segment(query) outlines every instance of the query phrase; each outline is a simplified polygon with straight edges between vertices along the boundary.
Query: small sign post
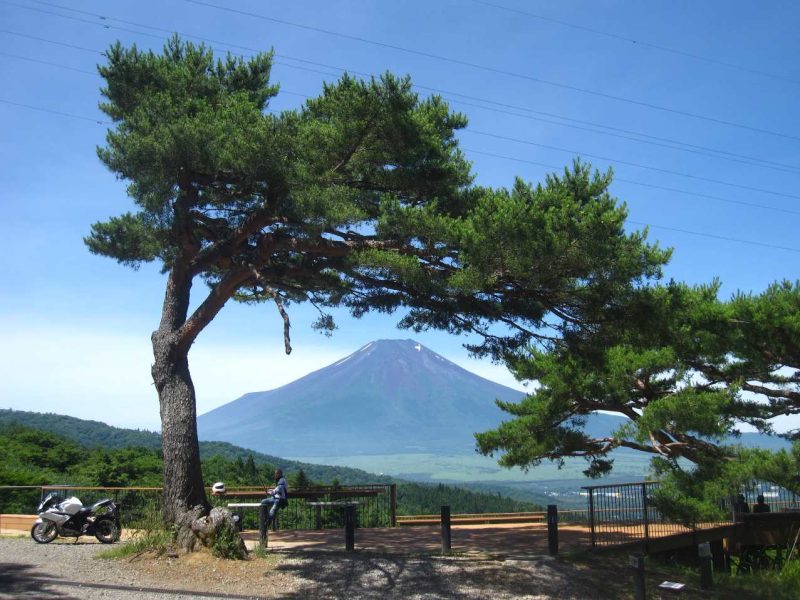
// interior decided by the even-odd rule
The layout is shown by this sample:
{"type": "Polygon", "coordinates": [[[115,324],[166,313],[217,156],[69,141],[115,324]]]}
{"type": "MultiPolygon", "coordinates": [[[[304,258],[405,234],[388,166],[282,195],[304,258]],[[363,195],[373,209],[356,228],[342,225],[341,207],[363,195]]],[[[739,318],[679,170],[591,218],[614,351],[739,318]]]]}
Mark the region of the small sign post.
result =
{"type": "Polygon", "coordinates": [[[633,573],[634,589],[634,600],[646,600],[645,574],[644,555],[641,553],[635,553],[630,555],[629,556],[629,565],[633,573]]]}
{"type": "Polygon", "coordinates": [[[701,589],[706,590],[711,590],[713,587],[713,560],[710,543],[706,542],[698,545],[698,552],[700,568],[701,584],[701,589]]]}

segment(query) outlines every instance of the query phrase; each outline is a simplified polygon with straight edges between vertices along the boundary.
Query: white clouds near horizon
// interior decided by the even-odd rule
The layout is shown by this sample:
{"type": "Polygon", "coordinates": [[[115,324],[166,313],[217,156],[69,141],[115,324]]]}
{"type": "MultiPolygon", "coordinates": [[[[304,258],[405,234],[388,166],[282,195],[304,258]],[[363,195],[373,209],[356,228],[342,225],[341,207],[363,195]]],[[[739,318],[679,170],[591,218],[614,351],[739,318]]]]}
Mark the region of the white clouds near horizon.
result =
{"type": "MultiPolygon", "coordinates": [[[[0,408],[64,414],[84,419],[98,420],[116,426],[160,430],[158,401],[150,376],[152,357],[148,329],[137,333],[128,328],[113,329],[56,323],[20,324],[13,320],[5,319],[0,322],[0,337],[4,342],[0,348],[0,408]]],[[[335,362],[354,351],[363,344],[352,345],[334,342],[296,345],[294,352],[287,357],[278,341],[269,337],[257,342],[219,342],[212,338],[199,340],[190,355],[190,366],[197,396],[197,412],[201,415],[246,393],[274,389],[335,362]]],[[[450,360],[483,377],[514,388],[522,389],[505,368],[487,362],[468,358],[465,351],[462,356],[447,356],[450,360]]]]}

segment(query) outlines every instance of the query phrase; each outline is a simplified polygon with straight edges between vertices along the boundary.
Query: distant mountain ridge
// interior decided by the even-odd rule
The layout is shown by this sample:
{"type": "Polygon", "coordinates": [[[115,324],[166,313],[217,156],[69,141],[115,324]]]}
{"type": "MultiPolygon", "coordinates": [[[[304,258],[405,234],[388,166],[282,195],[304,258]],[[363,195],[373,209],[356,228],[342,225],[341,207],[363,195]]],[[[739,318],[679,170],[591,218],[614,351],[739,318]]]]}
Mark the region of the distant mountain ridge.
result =
{"type": "MultiPolygon", "coordinates": [[[[495,400],[519,401],[526,393],[490,381],[466,370],[413,340],[376,340],[330,365],[281,387],[268,391],[250,393],[198,417],[198,431],[201,439],[218,439],[263,452],[299,457],[327,457],[369,455],[474,455],[474,433],[491,429],[510,416],[496,407],[495,400]]],[[[596,413],[587,417],[584,430],[591,435],[605,437],[627,421],[625,417],[596,413]]],[[[753,433],[746,433],[730,442],[775,449],[789,446],[785,440],[753,433]]]]}
{"type": "Polygon", "coordinates": [[[495,399],[518,401],[524,393],[479,377],[412,340],[377,340],[331,365],[274,390],[250,393],[198,417],[200,439],[223,439],[239,445],[273,453],[296,456],[336,456],[360,454],[426,453],[474,453],[474,433],[498,425],[505,414],[495,405],[495,399]]]}

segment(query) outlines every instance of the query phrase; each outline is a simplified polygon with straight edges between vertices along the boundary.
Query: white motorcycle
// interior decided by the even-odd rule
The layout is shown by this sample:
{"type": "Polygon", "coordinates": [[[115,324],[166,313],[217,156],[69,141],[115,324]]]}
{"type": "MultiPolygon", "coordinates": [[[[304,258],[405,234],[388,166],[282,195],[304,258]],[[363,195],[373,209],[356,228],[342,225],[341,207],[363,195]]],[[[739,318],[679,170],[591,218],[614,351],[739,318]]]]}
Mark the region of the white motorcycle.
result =
{"type": "Polygon", "coordinates": [[[51,493],[42,500],[37,509],[39,517],[34,523],[31,530],[31,537],[38,543],[49,543],[59,536],[78,538],[83,535],[93,535],[102,543],[108,544],[118,540],[121,533],[121,528],[117,506],[111,499],[104,499],[86,508],[77,497],[63,499],[55,493],[51,493]]]}

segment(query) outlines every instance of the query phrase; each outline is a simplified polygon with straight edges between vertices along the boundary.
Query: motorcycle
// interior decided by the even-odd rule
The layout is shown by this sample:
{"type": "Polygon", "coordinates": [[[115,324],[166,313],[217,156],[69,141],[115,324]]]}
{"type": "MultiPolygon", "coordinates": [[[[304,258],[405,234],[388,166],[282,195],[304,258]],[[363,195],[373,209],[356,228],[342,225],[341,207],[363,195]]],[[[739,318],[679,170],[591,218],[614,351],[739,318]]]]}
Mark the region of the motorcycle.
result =
{"type": "Polygon", "coordinates": [[[74,497],[64,499],[55,493],[50,493],[42,500],[37,509],[39,517],[34,523],[31,530],[31,537],[38,543],[51,543],[57,536],[78,538],[83,535],[94,535],[100,543],[109,544],[119,539],[121,531],[118,509],[115,503],[109,499],[105,499],[85,508],[80,500],[74,497]]]}

